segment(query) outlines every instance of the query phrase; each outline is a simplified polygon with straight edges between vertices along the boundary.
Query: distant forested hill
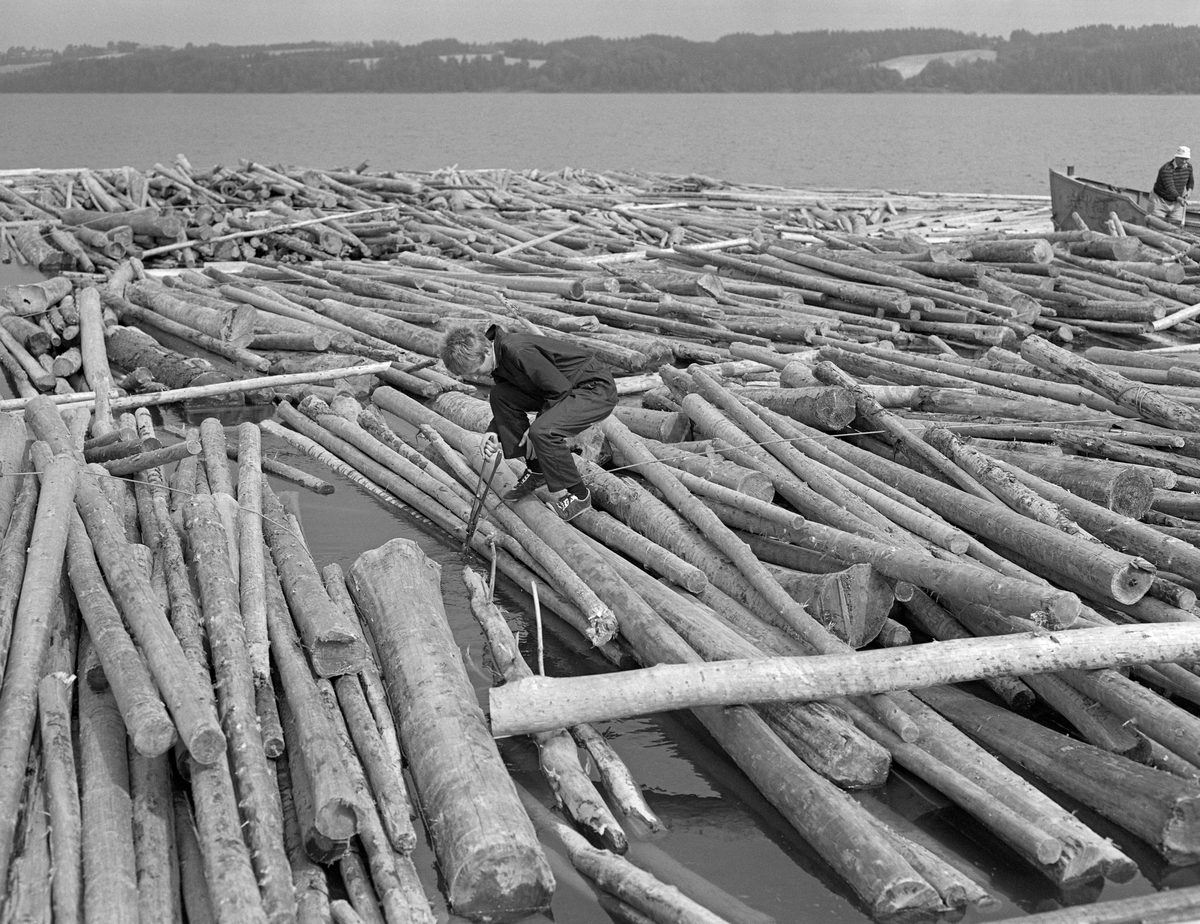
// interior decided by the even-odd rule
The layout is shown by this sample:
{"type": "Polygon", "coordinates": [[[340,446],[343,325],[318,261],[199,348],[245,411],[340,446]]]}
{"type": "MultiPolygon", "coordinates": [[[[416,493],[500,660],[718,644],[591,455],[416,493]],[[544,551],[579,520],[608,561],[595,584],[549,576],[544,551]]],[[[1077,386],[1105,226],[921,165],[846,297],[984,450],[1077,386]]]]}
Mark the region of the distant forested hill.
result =
{"type": "Polygon", "coordinates": [[[1136,28],[1093,26],[1057,33],[1013,32],[1008,39],[940,29],[919,29],[726,36],[713,42],[695,42],[658,34],[629,39],[580,38],[544,43],[518,39],[484,47],[447,39],[406,46],[391,42],[257,46],[145,47],[127,41],[102,48],[70,46],[62,51],[15,48],[0,56],[0,92],[809,92],[925,91],[1040,93],[1200,93],[1200,27],[1151,26],[1136,28]],[[958,63],[935,59],[910,79],[878,63],[905,56],[941,54],[966,50],[995,52],[958,63]]]}

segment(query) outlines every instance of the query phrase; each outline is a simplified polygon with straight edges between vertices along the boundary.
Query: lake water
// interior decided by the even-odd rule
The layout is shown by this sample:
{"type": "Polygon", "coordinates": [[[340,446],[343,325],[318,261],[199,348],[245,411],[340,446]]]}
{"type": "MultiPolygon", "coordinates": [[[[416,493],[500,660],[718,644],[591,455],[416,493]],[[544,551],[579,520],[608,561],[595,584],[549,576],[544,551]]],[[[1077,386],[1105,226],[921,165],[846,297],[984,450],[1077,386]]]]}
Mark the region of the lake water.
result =
{"type": "Polygon", "coordinates": [[[1200,96],[700,94],[558,95],[426,94],[398,95],[70,95],[0,94],[0,168],[151,165],[185,154],[197,169],[247,160],[326,167],[369,163],[374,170],[431,170],[445,166],[559,169],[563,166],[706,174],[736,181],[800,187],[880,187],[899,190],[1046,194],[1047,168],[1074,165],[1082,175],[1126,186],[1149,188],[1156,170],[1180,144],[1200,145],[1200,96]]]}
{"type": "MultiPolygon", "coordinates": [[[[1198,97],[1123,97],[884,95],[424,95],[338,96],[0,95],[0,169],[130,165],[143,170],[183,152],[198,170],[247,158],[270,163],[425,171],[447,166],[557,169],[563,166],[702,174],[743,182],[804,187],[1045,194],[1047,168],[1075,165],[1079,174],[1144,188],[1178,144],[1200,141],[1179,130],[1200,127],[1198,97]]],[[[688,716],[665,715],[605,724],[604,729],[670,828],[651,845],[782,924],[866,924],[865,909],[688,716]]],[[[971,924],[1102,898],[1119,898],[1197,881],[1193,872],[1168,869],[1130,835],[1081,813],[1138,861],[1144,873],[1132,882],[1064,894],[1043,880],[934,792],[901,772],[878,797],[949,848],[998,899],[997,904],[953,918],[971,924]]],[[[327,498],[302,491],[301,509],[306,535],[318,564],[337,562],[347,569],[359,554],[398,535],[414,539],[441,565],[447,612],[467,661],[482,664],[482,640],[469,611],[460,569],[481,564],[437,532],[385,506],[338,476],[274,446],[284,460],[321,475],[338,486],[327,498]]],[[[589,890],[556,855],[553,862],[559,882],[551,917],[562,924],[601,924],[610,920],[589,890]]],[[[547,640],[547,673],[554,675],[606,669],[576,636],[551,632],[547,640]]],[[[531,745],[511,740],[501,746],[514,774],[543,794],[531,745]]],[[[529,598],[501,580],[497,599],[518,619],[531,622],[529,598]]],[[[430,898],[437,896],[437,872],[426,844],[415,856],[430,898]]],[[[30,270],[0,265],[0,285],[32,277],[30,270]]]]}

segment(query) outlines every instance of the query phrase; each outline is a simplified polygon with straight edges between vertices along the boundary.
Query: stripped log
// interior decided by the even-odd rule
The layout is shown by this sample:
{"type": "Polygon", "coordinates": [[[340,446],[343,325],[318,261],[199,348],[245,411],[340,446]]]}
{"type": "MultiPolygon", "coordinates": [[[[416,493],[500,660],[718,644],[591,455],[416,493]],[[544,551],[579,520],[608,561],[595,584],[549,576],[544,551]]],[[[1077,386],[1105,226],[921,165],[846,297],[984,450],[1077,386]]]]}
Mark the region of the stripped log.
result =
{"type": "MultiPolygon", "coordinates": [[[[575,823],[598,839],[609,850],[621,855],[628,850],[628,838],[599,795],[580,764],[575,744],[566,729],[556,729],[531,736],[539,750],[541,769],[558,803],[575,823]]],[[[517,649],[516,640],[502,614],[490,600],[483,580],[472,569],[464,568],[463,575],[470,597],[472,611],[486,634],[493,659],[507,682],[531,676],[532,672],[517,649]]]]}
{"type": "Polygon", "coordinates": [[[70,280],[63,276],[55,276],[42,282],[6,286],[2,292],[7,303],[22,315],[35,316],[43,314],[73,292],[73,286],[70,280]]]}
{"type": "Polygon", "coordinates": [[[778,413],[784,414],[810,426],[829,432],[835,432],[849,425],[856,413],[853,396],[843,388],[820,386],[808,388],[784,388],[774,389],[751,387],[731,389],[737,395],[751,400],[778,413]]]}
{"type": "Polygon", "coordinates": [[[139,920],[177,921],[182,918],[182,906],[179,885],[179,863],[176,848],[170,758],[165,754],[153,758],[132,752],[129,757],[130,775],[130,789],[137,881],[139,920]]]}
{"type": "Polygon", "coordinates": [[[297,899],[297,924],[319,924],[328,920],[329,885],[323,868],[308,856],[304,849],[293,797],[288,755],[284,754],[276,763],[276,767],[283,811],[285,847],[292,867],[297,899]]]}
{"type": "MultiPolygon", "coordinates": [[[[854,729],[840,707],[840,700],[827,703],[793,703],[764,705],[758,709],[775,733],[813,770],[845,789],[864,789],[883,785],[891,765],[887,754],[854,729]]],[[[606,558],[636,592],[701,656],[710,661],[735,657],[758,657],[779,652],[748,641],[715,618],[713,612],[697,602],[689,600],[650,580],[635,567],[608,553],[606,558]]],[[[804,653],[804,647],[787,635],[781,646],[786,654],[804,653]]]]}
{"type": "Polygon", "coordinates": [[[20,488],[8,527],[0,544],[0,639],[0,677],[5,674],[12,636],[14,619],[19,604],[27,561],[27,554],[36,511],[38,506],[38,479],[32,474],[10,476],[4,480],[19,484],[20,488]]]}
{"type": "Polygon", "coordinates": [[[337,731],[338,744],[350,783],[356,794],[359,840],[367,857],[372,881],[387,919],[397,921],[419,921],[423,916],[420,912],[427,908],[424,892],[414,881],[405,881],[399,870],[412,865],[407,856],[394,852],[376,810],[362,766],[355,757],[353,744],[329,680],[321,679],[316,681],[325,708],[337,731]]]}
{"type": "Polygon", "coordinates": [[[82,834],[81,811],[74,744],[72,740],[71,675],[59,672],[45,675],[40,682],[38,691],[39,729],[46,779],[46,799],[50,822],[51,853],[54,863],[51,897],[54,920],[70,924],[77,924],[83,920],[81,868],[82,834]]]}
{"type": "Polygon", "coordinates": [[[524,792],[521,800],[540,831],[556,837],[564,846],[573,865],[601,888],[657,922],[670,921],[682,924],[727,924],[725,919],[626,860],[591,846],[583,836],[561,822],[524,792]]]}
{"type": "Polygon", "coordinates": [[[986,455],[961,441],[949,430],[943,427],[929,427],[923,434],[924,440],[963,469],[1011,508],[1034,520],[1050,525],[1071,536],[1092,542],[1097,541],[1080,527],[1060,508],[1028,489],[986,455]]]}
{"type": "Polygon", "coordinates": [[[943,764],[919,746],[901,741],[867,714],[851,706],[851,713],[857,725],[888,748],[896,762],[935,786],[955,803],[981,820],[999,837],[1035,868],[1041,869],[1051,867],[1061,859],[1065,847],[1058,839],[1002,802],[961,774],[943,764]]]}
{"type": "Polygon", "coordinates": [[[264,479],[262,488],[263,520],[264,532],[291,611],[314,669],[318,675],[326,677],[355,672],[369,659],[369,654],[358,635],[346,621],[345,614],[329,600],[302,536],[298,535],[289,527],[281,504],[264,479]]]}
{"type": "Polygon", "coordinates": [[[244,346],[252,339],[257,313],[252,306],[244,304],[219,310],[195,302],[182,300],[171,295],[164,286],[143,279],[125,288],[125,296],[130,302],[152,311],[170,320],[206,334],[210,337],[237,346],[244,346]]]}
{"type": "MultiPolygon", "coordinates": [[[[84,903],[91,921],[95,910],[107,924],[138,924],[139,911],[128,765],[125,746],[125,730],[112,693],[95,691],[85,682],[79,687],[79,731],[82,810],[84,903]]],[[[90,646],[84,645],[80,652],[80,674],[86,673],[90,646]]]]}
{"type": "Polygon", "coordinates": [[[1200,785],[1153,769],[1080,742],[951,687],[929,687],[916,695],[991,749],[1026,768],[1040,778],[1141,837],[1172,864],[1193,863],[1200,848],[1200,785]]]}
{"type": "MultiPolygon", "coordinates": [[[[853,462],[877,477],[891,479],[894,485],[940,513],[949,521],[1021,554],[1038,565],[1053,569],[1054,573],[1072,576],[1115,600],[1133,602],[1142,598],[1152,582],[1154,570],[1134,557],[1113,552],[1097,554],[1096,546],[1075,542],[1057,530],[1019,515],[1002,505],[984,503],[976,498],[950,488],[941,482],[847,443],[838,443],[828,446],[847,460],[853,462]]],[[[978,551],[973,547],[971,554],[977,557],[978,551]]]]}
{"type": "MultiPolygon", "coordinates": [[[[172,389],[155,393],[123,396],[109,401],[110,411],[234,395],[240,396],[258,389],[336,380],[351,375],[365,375],[378,373],[391,366],[381,362],[347,368],[331,369],[314,372],[226,381],[205,385],[172,389]]],[[[95,393],[84,392],[60,397],[55,404],[88,408],[98,403],[95,393]]],[[[0,400],[0,410],[23,409],[28,403],[27,399],[0,400]]]]}
{"type": "Polygon", "coordinates": [[[94,396],[96,423],[93,427],[94,435],[100,435],[114,428],[111,404],[113,384],[105,342],[106,338],[99,291],[92,286],[78,292],[76,303],[80,319],[80,349],[84,376],[94,396]]]}
{"type": "Polygon", "coordinates": [[[247,826],[247,836],[263,894],[264,908],[270,921],[283,922],[295,918],[295,902],[290,871],[283,845],[283,824],[275,775],[268,763],[257,721],[254,683],[238,601],[238,590],[228,556],[228,544],[212,498],[197,494],[184,508],[184,524],[193,554],[209,642],[211,646],[222,725],[226,733],[247,826]]]}
{"type": "MultiPolygon", "coordinates": [[[[239,603],[246,634],[249,656],[255,684],[256,708],[263,731],[269,757],[277,757],[282,749],[282,732],[280,728],[271,678],[266,610],[266,580],[264,570],[264,543],[262,525],[262,480],[260,431],[253,423],[245,422],[238,426],[237,524],[239,603]]],[[[218,470],[227,465],[222,458],[216,466],[218,470]]]]}
{"type": "Polygon", "coordinates": [[[20,598],[15,615],[9,660],[0,694],[0,797],[0,870],[7,872],[12,853],[29,751],[36,722],[37,686],[42,676],[43,664],[50,641],[49,630],[51,609],[58,593],[78,468],[70,458],[58,457],[44,471],[20,598]]]}
{"type": "Polygon", "coordinates": [[[135,646],[107,589],[82,520],[73,511],[67,549],[67,564],[73,590],[88,630],[95,653],[134,747],[144,756],[153,757],[165,753],[175,740],[175,729],[144,659],[135,646]]]}
{"type": "Polygon", "coordinates": [[[700,669],[687,665],[661,665],[649,669],[594,677],[554,678],[536,677],[491,690],[489,698],[493,734],[502,736],[677,708],[738,703],[822,699],[837,695],[856,695],[1000,676],[1160,661],[1188,660],[1200,649],[1200,630],[1189,624],[1084,629],[1041,634],[944,641],[935,644],[797,659],[738,660],[708,663],[700,669]]]}
{"type": "MultiPolygon", "coordinates": [[[[402,770],[402,758],[390,709],[384,708],[373,710],[366,691],[379,683],[378,669],[373,662],[361,674],[339,676],[334,683],[337,700],[371,791],[380,820],[394,851],[407,857],[416,846],[417,838],[412,822],[414,816],[402,770]]],[[[346,612],[348,621],[356,627],[360,624],[340,566],[331,563],[322,570],[322,576],[331,599],[346,612]]]]}
{"type": "Polygon", "coordinates": [[[151,587],[148,578],[133,565],[133,556],[112,511],[92,474],[80,472],[76,503],[115,601],[138,641],[183,741],[192,755],[202,762],[211,762],[224,748],[224,738],[209,700],[198,686],[195,676],[188,666],[179,641],[168,622],[164,608],[151,587]]]}
{"type": "Polygon", "coordinates": [[[270,646],[289,707],[305,717],[304,721],[295,723],[295,736],[289,741],[288,758],[292,776],[302,771],[311,802],[314,825],[318,833],[329,842],[348,840],[356,831],[355,796],[349,785],[337,741],[337,732],[326,712],[287,607],[273,563],[264,570],[264,603],[270,646]]]}
{"type": "Polygon", "coordinates": [[[181,790],[175,790],[172,795],[172,807],[174,814],[174,828],[176,836],[176,850],[179,861],[181,904],[189,922],[194,921],[200,924],[215,924],[216,919],[205,873],[205,865],[202,857],[193,814],[186,795],[181,790]]]}
{"type": "MultiPolygon", "coordinates": [[[[747,708],[700,708],[695,713],[758,788],[871,907],[877,911],[930,907],[937,897],[860,813],[858,806],[799,759],[756,712],[747,708]]],[[[619,616],[622,635],[633,645],[644,663],[673,662],[698,662],[699,656],[612,570],[604,567],[597,590],[619,616]]],[[[598,572],[598,562],[589,565],[590,570],[598,572]]]]}
{"type": "Polygon", "coordinates": [[[533,830],[488,733],[443,613],[436,566],[427,562],[415,543],[394,539],[378,549],[362,554],[350,570],[349,587],[376,643],[393,707],[399,712],[399,730],[425,814],[442,820],[432,832],[450,903],[455,913],[473,915],[521,915],[548,907],[553,880],[533,830]]]}

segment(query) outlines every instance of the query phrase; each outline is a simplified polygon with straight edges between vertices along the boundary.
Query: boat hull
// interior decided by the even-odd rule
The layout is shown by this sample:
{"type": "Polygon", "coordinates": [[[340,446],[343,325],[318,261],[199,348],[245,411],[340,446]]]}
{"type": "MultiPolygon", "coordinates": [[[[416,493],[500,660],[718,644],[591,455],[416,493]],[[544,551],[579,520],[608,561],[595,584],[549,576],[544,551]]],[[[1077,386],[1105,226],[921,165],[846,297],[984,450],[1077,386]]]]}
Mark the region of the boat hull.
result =
{"type": "MultiPolygon", "coordinates": [[[[1072,213],[1078,214],[1090,229],[1103,232],[1107,230],[1105,224],[1113,211],[1123,221],[1142,226],[1164,227],[1159,219],[1152,219],[1149,213],[1150,192],[1114,186],[1102,182],[1065,175],[1050,169],[1050,188],[1053,224],[1057,230],[1077,230],[1072,218],[1072,213]]],[[[1185,227],[1200,229],[1200,216],[1195,209],[1188,209],[1185,227]]]]}

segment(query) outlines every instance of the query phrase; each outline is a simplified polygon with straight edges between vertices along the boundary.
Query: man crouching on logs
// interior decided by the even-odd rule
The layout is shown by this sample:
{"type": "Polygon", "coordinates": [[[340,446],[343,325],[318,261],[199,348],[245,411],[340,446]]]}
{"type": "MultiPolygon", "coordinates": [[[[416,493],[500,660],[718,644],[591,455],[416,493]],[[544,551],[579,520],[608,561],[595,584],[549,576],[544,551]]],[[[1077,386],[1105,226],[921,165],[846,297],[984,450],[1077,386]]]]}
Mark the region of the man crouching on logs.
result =
{"type": "Polygon", "coordinates": [[[617,404],[617,392],[612,375],[591,352],[575,344],[545,336],[521,332],[507,332],[492,324],[484,333],[477,326],[458,325],[446,330],[438,354],[453,375],[490,374],[494,382],[489,397],[493,417],[482,450],[486,463],[502,450],[503,458],[514,458],[523,452],[527,469],[503,499],[517,501],[544,484],[557,496],[552,505],[561,518],[569,521],[591,507],[590,493],[582,481],[565,439],[607,418],[617,404]],[[531,424],[528,412],[537,413],[531,424]]]}

